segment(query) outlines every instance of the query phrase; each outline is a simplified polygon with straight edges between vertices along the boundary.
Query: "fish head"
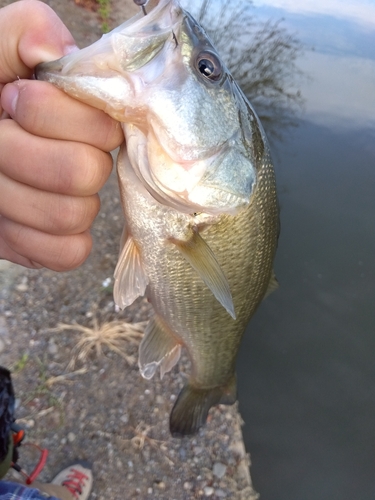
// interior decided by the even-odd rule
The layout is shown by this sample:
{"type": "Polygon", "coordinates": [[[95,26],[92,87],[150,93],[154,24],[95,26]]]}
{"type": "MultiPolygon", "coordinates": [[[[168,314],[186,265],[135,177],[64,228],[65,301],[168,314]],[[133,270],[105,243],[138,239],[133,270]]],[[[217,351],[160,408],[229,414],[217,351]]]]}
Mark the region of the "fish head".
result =
{"type": "Polygon", "coordinates": [[[257,180],[257,163],[267,149],[266,140],[255,114],[230,74],[202,27],[174,0],[161,0],[145,15],[139,14],[103,37],[91,46],[66,56],[57,61],[43,63],[36,68],[36,78],[51,82],[72,96],[105,111],[114,118],[122,122],[127,142],[127,153],[135,173],[152,196],[158,201],[186,213],[202,212],[215,215],[225,213],[234,214],[249,205],[257,180]]]}

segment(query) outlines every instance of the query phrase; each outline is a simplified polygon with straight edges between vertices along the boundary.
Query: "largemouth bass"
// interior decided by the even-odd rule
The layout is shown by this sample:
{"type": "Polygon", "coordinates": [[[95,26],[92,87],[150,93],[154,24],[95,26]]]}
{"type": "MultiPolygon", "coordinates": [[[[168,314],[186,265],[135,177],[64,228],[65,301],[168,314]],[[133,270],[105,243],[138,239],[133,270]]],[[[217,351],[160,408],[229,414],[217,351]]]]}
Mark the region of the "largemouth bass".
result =
{"type": "Polygon", "coordinates": [[[192,364],[190,379],[177,398],[170,417],[170,432],[176,436],[195,433],[205,422],[210,407],[219,403],[232,404],[236,399],[235,360],[246,325],[266,293],[275,287],[272,265],[278,238],[278,212],[274,173],[266,138],[259,120],[200,25],[174,0],[161,0],[152,8],[147,5],[147,15],[141,12],[89,47],[55,61],[39,65],[36,70],[37,78],[51,82],[72,96],[103,110],[122,123],[126,141],[119,153],[117,167],[121,198],[126,222],[115,276],[114,299],[124,309],[139,296],[146,295],[156,313],[147,326],[139,351],[139,369],[144,378],[151,378],[159,368],[162,376],[178,362],[182,346],[186,349],[192,364]]]}

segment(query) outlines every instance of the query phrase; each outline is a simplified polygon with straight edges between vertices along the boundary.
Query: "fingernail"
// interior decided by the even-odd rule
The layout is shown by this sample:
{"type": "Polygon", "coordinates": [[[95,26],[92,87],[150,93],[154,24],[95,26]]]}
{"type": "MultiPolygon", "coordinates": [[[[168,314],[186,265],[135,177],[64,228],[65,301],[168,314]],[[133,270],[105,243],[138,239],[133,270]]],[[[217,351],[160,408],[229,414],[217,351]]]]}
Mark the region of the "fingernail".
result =
{"type": "Polygon", "coordinates": [[[1,95],[1,104],[4,110],[13,118],[16,112],[17,103],[19,95],[19,89],[17,83],[11,83],[4,86],[1,95]]]}

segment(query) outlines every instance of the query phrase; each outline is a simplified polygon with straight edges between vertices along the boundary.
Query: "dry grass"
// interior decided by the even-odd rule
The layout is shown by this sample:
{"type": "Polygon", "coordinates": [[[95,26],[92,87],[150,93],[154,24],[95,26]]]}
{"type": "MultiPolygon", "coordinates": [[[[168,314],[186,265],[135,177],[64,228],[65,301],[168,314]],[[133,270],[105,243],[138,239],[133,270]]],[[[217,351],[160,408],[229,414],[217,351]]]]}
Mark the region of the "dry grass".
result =
{"type": "Polygon", "coordinates": [[[56,376],[51,377],[46,380],[45,385],[49,388],[51,388],[54,384],[59,383],[73,383],[75,382],[71,379],[76,375],[81,375],[87,373],[87,368],[82,368],[72,372],[66,373],[56,376]]]}
{"type": "Polygon", "coordinates": [[[71,324],[66,324],[60,323],[52,330],[57,332],[68,331],[80,332],[81,336],[79,340],[72,350],[72,358],[68,365],[68,369],[73,369],[77,361],[86,361],[93,350],[98,358],[103,355],[103,348],[109,349],[117,353],[125,359],[129,365],[134,365],[136,361],[135,356],[131,355],[126,352],[126,344],[134,345],[138,345],[142,337],[147,321],[132,324],[121,321],[113,321],[100,325],[96,319],[94,319],[92,328],[75,323],[71,324]]]}

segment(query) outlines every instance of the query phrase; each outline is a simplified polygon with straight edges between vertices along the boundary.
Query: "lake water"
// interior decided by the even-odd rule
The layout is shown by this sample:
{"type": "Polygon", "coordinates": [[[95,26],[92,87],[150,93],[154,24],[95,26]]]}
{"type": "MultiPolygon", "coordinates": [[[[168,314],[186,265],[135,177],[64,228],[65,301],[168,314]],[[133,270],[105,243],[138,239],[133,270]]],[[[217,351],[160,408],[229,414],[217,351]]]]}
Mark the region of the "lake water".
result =
{"type": "Polygon", "coordinates": [[[255,488],[264,500],[375,500],[375,153],[375,2],[369,0],[343,1],[303,0],[256,0],[254,12],[259,18],[284,19],[284,23],[306,46],[298,64],[306,76],[299,86],[306,101],[304,111],[296,118],[297,126],[275,150],[275,164],[281,210],[281,233],[275,266],[280,288],[263,303],[249,326],[239,355],[238,368],[240,409],[245,421],[244,436],[252,461],[251,472],[255,488]]]}

